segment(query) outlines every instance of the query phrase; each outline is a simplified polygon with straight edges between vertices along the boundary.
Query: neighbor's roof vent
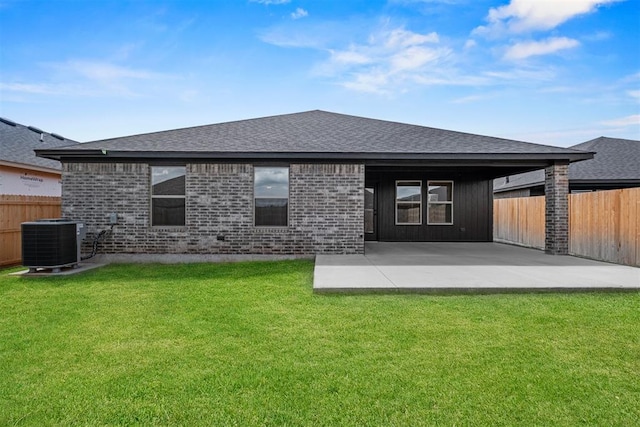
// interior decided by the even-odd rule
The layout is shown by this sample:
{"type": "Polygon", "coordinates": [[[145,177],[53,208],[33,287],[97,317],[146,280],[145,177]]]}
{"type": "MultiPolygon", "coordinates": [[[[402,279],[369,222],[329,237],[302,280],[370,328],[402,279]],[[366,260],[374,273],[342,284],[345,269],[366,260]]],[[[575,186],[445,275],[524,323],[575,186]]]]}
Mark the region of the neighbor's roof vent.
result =
{"type": "Polygon", "coordinates": [[[27,126],[28,129],[36,133],[42,134],[45,132],[35,127],[31,126],[27,126]]]}
{"type": "Polygon", "coordinates": [[[62,141],[64,141],[66,138],[60,135],[55,133],[54,133],[49,134],[53,137],[62,141]]]}
{"type": "Polygon", "coordinates": [[[27,128],[32,131],[40,134],[40,139],[39,137],[40,142],[43,142],[44,140],[44,131],[43,131],[38,128],[32,126],[28,126],[27,128]]]}
{"type": "Polygon", "coordinates": [[[18,124],[8,119],[0,117],[0,122],[2,122],[6,124],[14,127],[18,124]]]}

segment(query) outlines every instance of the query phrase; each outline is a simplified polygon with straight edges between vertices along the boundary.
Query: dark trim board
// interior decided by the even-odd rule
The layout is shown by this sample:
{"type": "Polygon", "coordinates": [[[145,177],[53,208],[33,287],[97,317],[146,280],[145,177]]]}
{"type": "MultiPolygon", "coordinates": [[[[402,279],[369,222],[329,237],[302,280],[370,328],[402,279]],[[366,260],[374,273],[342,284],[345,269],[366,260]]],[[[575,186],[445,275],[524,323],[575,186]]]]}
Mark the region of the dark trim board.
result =
{"type": "Polygon", "coordinates": [[[373,164],[386,164],[390,161],[417,164],[417,161],[432,161],[452,164],[457,162],[461,165],[485,165],[489,164],[519,166],[538,168],[548,165],[550,161],[557,160],[576,161],[589,158],[591,153],[510,153],[435,153],[423,152],[407,153],[385,152],[329,152],[325,151],[311,152],[243,152],[231,151],[203,152],[193,151],[189,152],[171,151],[121,151],[105,149],[68,149],[64,150],[48,149],[35,150],[37,156],[66,162],[71,161],[87,161],[114,162],[134,159],[140,161],[151,161],[161,159],[178,159],[186,161],[236,160],[240,161],[269,160],[290,160],[294,161],[307,160],[323,161],[327,160],[338,161],[367,161],[373,164]]]}
{"type": "Polygon", "coordinates": [[[429,241],[443,241],[490,242],[493,238],[493,204],[492,181],[482,176],[462,172],[427,170],[417,170],[409,172],[389,171],[367,171],[365,177],[366,186],[377,184],[377,213],[378,241],[406,241],[410,242],[429,241]],[[423,204],[421,225],[395,225],[395,186],[396,180],[419,180],[423,182],[422,198],[423,204]],[[427,182],[432,180],[447,181],[454,181],[453,200],[453,225],[427,225],[427,182]]]}

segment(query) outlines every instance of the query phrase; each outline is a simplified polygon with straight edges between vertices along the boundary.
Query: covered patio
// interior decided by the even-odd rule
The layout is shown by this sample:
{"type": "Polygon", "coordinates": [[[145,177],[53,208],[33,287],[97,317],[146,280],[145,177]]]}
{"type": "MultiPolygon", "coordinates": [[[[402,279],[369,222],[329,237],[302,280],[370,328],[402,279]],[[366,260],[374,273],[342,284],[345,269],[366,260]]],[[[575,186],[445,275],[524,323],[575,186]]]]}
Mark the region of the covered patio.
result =
{"type": "Polygon", "coordinates": [[[538,250],[496,243],[474,242],[366,242],[364,255],[318,255],[316,259],[313,288],[315,292],[422,292],[429,293],[474,292],[482,293],[536,291],[588,291],[593,290],[640,291],[640,269],[569,256],[554,256],[538,250]]]}

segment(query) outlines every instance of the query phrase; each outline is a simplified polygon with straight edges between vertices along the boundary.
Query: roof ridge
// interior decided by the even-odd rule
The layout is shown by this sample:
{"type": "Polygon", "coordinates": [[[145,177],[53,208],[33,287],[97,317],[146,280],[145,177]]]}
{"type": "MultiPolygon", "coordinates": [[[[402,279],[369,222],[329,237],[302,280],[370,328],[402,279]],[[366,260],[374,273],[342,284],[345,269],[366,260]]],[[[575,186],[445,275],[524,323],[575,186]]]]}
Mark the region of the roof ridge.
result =
{"type": "Polygon", "coordinates": [[[30,125],[26,125],[4,117],[0,117],[0,123],[8,127],[14,128],[18,128],[31,131],[32,132],[47,135],[59,140],[64,140],[69,141],[73,143],[79,143],[79,141],[71,139],[56,133],[46,131],[34,126],[30,125]]]}
{"type": "Polygon", "coordinates": [[[593,145],[593,144],[606,141],[608,143],[615,141],[626,142],[631,142],[640,143],[640,140],[631,139],[623,138],[608,137],[604,136],[601,136],[569,147],[569,148],[573,148],[581,146],[593,145]]]}

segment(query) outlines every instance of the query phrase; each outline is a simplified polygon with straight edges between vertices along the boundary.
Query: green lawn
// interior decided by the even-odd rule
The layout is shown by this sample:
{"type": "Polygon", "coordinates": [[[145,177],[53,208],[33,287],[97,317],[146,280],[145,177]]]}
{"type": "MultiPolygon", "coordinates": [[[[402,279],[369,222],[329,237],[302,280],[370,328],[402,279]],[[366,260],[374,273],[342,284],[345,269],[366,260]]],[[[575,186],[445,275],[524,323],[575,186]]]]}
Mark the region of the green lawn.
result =
{"type": "Polygon", "coordinates": [[[0,271],[0,425],[187,425],[288,426],[547,425],[638,425],[640,418],[640,293],[531,294],[436,296],[404,295],[314,295],[311,290],[313,263],[306,260],[268,263],[210,264],[166,266],[152,265],[117,265],[65,278],[26,279],[6,276],[8,271],[0,271]]]}

